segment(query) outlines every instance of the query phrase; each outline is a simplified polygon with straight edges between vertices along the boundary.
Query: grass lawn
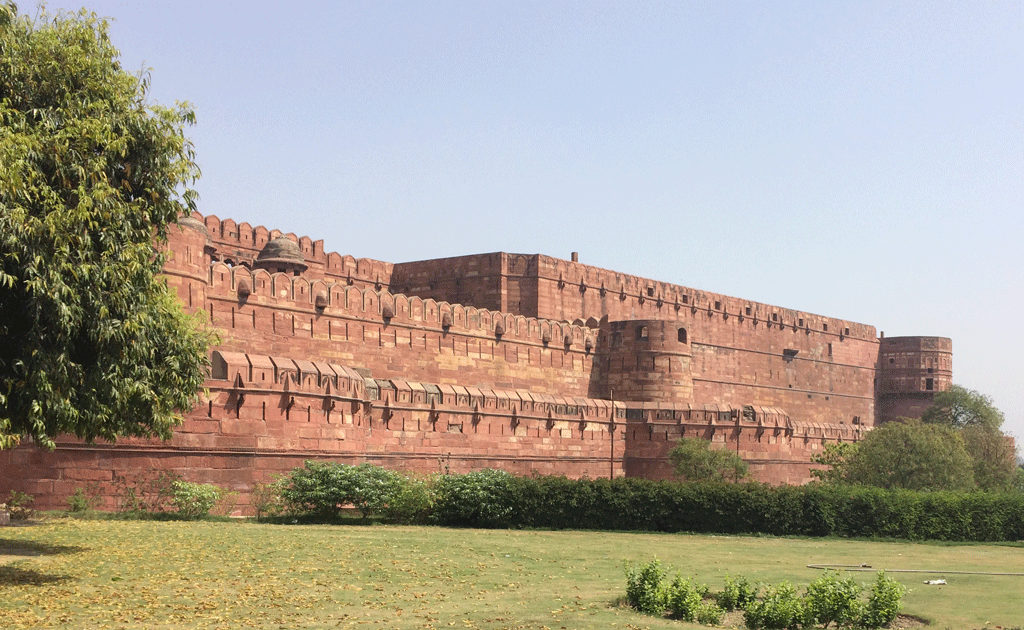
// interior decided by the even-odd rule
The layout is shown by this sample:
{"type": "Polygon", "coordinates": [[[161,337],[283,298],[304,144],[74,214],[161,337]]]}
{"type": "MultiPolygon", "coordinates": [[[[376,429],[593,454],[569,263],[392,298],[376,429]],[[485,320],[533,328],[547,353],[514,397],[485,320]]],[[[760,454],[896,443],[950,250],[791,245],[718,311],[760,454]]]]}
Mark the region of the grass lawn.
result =
{"type": "MultiPolygon", "coordinates": [[[[928,619],[934,628],[971,629],[1024,626],[1024,578],[943,574],[941,570],[1024,572],[1024,547],[972,545],[952,546],[860,541],[589,532],[463,530],[396,526],[290,526],[244,523],[121,521],[55,519],[34,526],[0,528],[0,628],[332,628],[385,627],[408,628],[695,628],[700,626],[642,616],[615,603],[625,593],[623,558],[638,564],[656,555],[663,563],[718,589],[725,574],[772,582],[787,580],[802,586],[821,574],[807,563],[871,564],[875,567],[937,569],[935,575],[895,574],[909,589],[902,611],[928,619]],[[945,576],[947,586],[924,586],[923,580],[945,576]]],[[[868,583],[875,575],[861,572],[857,578],[868,583]]]]}

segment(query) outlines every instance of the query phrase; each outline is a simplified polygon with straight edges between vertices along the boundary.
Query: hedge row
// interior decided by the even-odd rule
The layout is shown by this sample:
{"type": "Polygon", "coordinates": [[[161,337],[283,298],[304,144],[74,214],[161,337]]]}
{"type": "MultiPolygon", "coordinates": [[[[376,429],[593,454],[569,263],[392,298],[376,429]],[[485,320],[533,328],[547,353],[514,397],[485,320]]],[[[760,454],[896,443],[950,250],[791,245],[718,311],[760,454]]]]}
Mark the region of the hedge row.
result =
{"type": "Polygon", "coordinates": [[[634,478],[569,480],[563,477],[515,477],[494,470],[438,478],[432,520],[440,524],[472,527],[577,529],[857,537],[983,542],[1024,540],[1024,493],[917,492],[858,486],[807,485],[803,486],[772,486],[760,484],[691,484],[634,478]]]}
{"type": "Polygon", "coordinates": [[[354,467],[341,464],[308,462],[274,484],[288,512],[324,516],[337,515],[343,505],[356,505],[365,517],[374,514],[394,522],[427,522],[456,527],[573,529],[852,537],[984,542],[1024,540],[1024,493],[922,492],[839,485],[771,486],[762,484],[688,483],[630,478],[573,480],[562,477],[516,477],[496,469],[428,477],[407,477],[366,464],[354,467]]]}

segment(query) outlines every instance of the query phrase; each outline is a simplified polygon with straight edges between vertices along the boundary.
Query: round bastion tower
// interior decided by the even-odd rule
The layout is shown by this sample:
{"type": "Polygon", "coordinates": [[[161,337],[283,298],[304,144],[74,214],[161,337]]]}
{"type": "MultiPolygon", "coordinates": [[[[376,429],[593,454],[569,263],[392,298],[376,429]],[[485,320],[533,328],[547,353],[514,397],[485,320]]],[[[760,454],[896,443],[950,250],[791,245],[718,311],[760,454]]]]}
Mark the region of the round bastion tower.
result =
{"type": "Polygon", "coordinates": [[[935,393],[949,389],[952,384],[952,342],[950,338],[917,336],[883,338],[879,340],[879,352],[877,394],[877,412],[878,423],[893,421],[900,417],[918,418],[933,404],[935,393]]]}
{"type": "Polygon", "coordinates": [[[660,401],[674,403],[692,402],[693,388],[691,369],[691,352],[686,330],[676,321],[652,320],[627,320],[609,323],[610,330],[607,377],[608,396],[616,400],[633,401],[660,401]]]}
{"type": "Polygon", "coordinates": [[[211,238],[205,224],[190,215],[179,219],[178,225],[169,225],[167,247],[169,251],[168,259],[164,266],[164,273],[168,280],[168,285],[175,289],[183,304],[190,310],[204,307],[210,271],[210,254],[213,250],[211,238]]]}

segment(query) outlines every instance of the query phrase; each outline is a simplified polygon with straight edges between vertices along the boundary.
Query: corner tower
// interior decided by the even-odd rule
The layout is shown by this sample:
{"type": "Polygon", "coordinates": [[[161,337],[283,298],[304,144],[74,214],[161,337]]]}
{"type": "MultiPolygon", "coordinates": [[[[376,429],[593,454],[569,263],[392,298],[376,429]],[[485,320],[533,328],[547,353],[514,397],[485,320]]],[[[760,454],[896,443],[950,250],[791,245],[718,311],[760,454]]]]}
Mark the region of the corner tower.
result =
{"type": "Polygon", "coordinates": [[[877,379],[877,424],[895,420],[900,417],[918,418],[933,404],[935,393],[949,389],[952,383],[952,343],[950,338],[916,336],[884,338],[880,339],[877,379]]]}

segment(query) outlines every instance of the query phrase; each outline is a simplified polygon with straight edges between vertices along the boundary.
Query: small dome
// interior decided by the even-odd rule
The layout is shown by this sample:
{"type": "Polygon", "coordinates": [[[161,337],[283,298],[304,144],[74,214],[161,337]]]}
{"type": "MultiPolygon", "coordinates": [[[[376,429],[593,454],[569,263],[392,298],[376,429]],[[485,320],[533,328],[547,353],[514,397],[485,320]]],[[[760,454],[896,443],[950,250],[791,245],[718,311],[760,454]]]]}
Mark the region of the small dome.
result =
{"type": "Polygon", "coordinates": [[[203,222],[190,215],[179,217],[177,224],[181,226],[187,228],[200,232],[205,236],[209,237],[209,233],[207,228],[203,222]]]}
{"type": "Polygon", "coordinates": [[[280,261],[304,263],[305,259],[297,243],[284,236],[278,236],[267,243],[257,257],[257,261],[280,261]]]}

